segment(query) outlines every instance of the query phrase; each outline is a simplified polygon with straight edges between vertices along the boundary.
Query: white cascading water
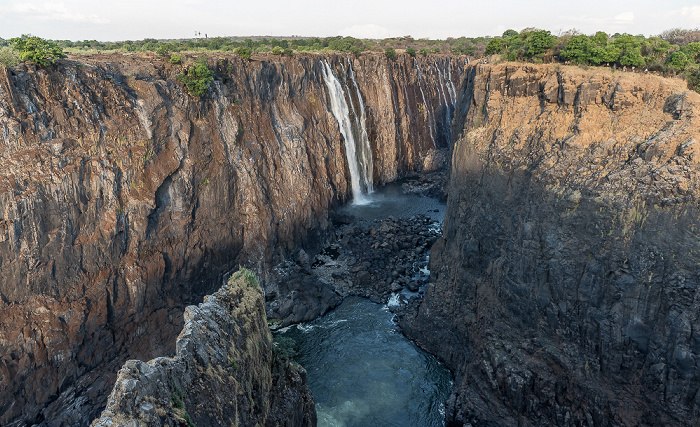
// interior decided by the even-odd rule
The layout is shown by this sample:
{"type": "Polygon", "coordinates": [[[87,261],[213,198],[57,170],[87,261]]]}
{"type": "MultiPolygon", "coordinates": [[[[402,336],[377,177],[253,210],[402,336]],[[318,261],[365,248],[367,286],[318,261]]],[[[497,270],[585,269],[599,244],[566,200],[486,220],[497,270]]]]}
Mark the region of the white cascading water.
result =
{"type": "Polygon", "coordinates": [[[448,72],[448,80],[449,84],[448,89],[450,90],[453,106],[457,107],[456,106],[456,89],[452,80],[452,75],[451,71],[452,65],[450,61],[448,61],[448,68],[447,66],[448,72]]]}
{"type": "MultiPolygon", "coordinates": [[[[345,142],[345,148],[351,179],[351,185],[354,204],[366,204],[370,202],[368,195],[372,190],[372,162],[371,151],[364,124],[365,115],[363,106],[361,104],[361,113],[362,125],[355,125],[359,131],[361,144],[357,144],[353,130],[353,121],[350,116],[350,110],[341,84],[338,80],[327,62],[323,60],[322,74],[328,90],[332,112],[338,122],[339,128],[345,142]]],[[[362,104],[361,97],[358,91],[358,97],[362,104]]],[[[358,120],[356,113],[354,120],[358,120]]]]}
{"type": "Polygon", "coordinates": [[[428,119],[429,131],[432,142],[434,147],[436,147],[436,143],[434,134],[435,128],[434,118],[433,120],[429,106],[426,101],[423,89],[421,84],[422,78],[422,73],[418,62],[414,58],[414,65],[416,66],[418,75],[418,84],[422,97],[423,105],[426,110],[428,114],[428,119]]]}
{"type": "Polygon", "coordinates": [[[440,87],[444,86],[446,90],[442,91],[445,102],[445,122],[448,141],[451,141],[451,126],[453,114],[456,108],[456,92],[451,80],[451,70],[450,63],[448,60],[447,64],[447,68],[450,76],[449,81],[450,85],[447,84],[448,78],[447,79],[448,73],[442,72],[436,61],[435,66],[437,70],[439,79],[438,83],[440,87]],[[445,95],[445,91],[449,96],[449,104],[446,96],[445,95]]]}
{"type": "Polygon", "coordinates": [[[355,79],[354,74],[350,60],[348,59],[348,64],[349,74],[355,90],[359,104],[360,116],[359,118],[355,115],[356,122],[359,120],[359,134],[360,138],[359,145],[359,157],[360,165],[364,173],[366,189],[368,193],[373,193],[373,175],[372,171],[373,167],[373,162],[370,144],[366,127],[366,116],[364,104],[360,91],[355,79]]]}

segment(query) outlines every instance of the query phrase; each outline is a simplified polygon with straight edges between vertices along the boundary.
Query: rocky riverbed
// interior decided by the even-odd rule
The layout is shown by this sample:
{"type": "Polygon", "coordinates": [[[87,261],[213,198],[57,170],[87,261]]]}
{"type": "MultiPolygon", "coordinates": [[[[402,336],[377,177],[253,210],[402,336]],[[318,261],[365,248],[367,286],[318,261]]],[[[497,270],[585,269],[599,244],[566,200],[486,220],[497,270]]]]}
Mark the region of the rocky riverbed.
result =
{"type": "Polygon", "coordinates": [[[444,182],[444,172],[405,181],[375,194],[376,200],[390,200],[386,206],[344,208],[333,216],[334,231],[324,245],[316,249],[315,253],[301,249],[292,257],[274,268],[266,286],[267,313],[274,325],[281,327],[296,323],[310,321],[339,305],[346,296],[361,296],[376,302],[386,303],[393,294],[405,290],[407,294],[420,295],[429,278],[427,267],[430,247],[440,236],[440,221],[445,205],[437,199],[422,194],[441,195],[444,182]],[[408,208],[395,210],[401,197],[408,198],[408,204],[426,203],[425,212],[398,217],[402,211],[411,213],[408,208]],[[366,215],[366,208],[392,212],[397,215],[382,219],[362,219],[379,215],[376,211],[366,215]]]}

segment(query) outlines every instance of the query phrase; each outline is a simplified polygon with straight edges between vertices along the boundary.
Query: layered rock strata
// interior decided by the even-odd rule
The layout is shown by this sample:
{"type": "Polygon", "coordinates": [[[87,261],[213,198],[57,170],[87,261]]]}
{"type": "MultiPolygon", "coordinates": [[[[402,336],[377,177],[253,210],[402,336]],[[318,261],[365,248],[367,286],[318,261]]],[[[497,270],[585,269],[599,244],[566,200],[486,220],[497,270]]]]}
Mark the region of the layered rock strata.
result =
{"type": "Polygon", "coordinates": [[[306,384],[306,373],[302,367],[286,362],[275,356],[273,342],[267,324],[262,293],[257,281],[251,271],[245,270],[234,274],[225,286],[212,295],[207,296],[200,305],[187,307],[184,315],[185,325],[177,340],[174,358],[160,357],[147,362],[130,360],[121,368],[106,407],[99,419],[93,422],[92,426],[171,426],[187,424],[214,426],[247,425],[280,425],[311,426],[317,424],[313,398],[306,384]]]}
{"type": "Polygon", "coordinates": [[[431,281],[421,306],[402,320],[403,329],[429,350],[444,359],[457,376],[447,408],[447,425],[697,425],[700,421],[700,234],[698,211],[699,94],[687,90],[683,81],[606,70],[517,64],[479,65],[469,67],[462,82],[454,130],[459,134],[453,147],[443,237],[431,248],[431,281]]]}
{"type": "MultiPolygon", "coordinates": [[[[182,327],[182,309],[217,288],[240,263],[259,272],[303,242],[320,238],[328,228],[327,208],[350,199],[347,163],[336,118],[331,113],[321,71],[322,61],[328,62],[340,81],[359,88],[345,94],[358,111],[357,91],[362,95],[374,160],[373,181],[379,184],[424,168],[423,159],[430,150],[447,144],[450,119],[456,97],[449,92],[460,76],[461,60],[443,57],[385,59],[382,55],[266,57],[245,61],[233,55],[206,58],[216,75],[210,91],[201,98],[189,97],[176,77],[183,69],[157,57],[114,55],[71,58],[45,69],[27,65],[0,69],[0,253],[0,424],[48,423],[54,425],[84,425],[102,409],[113,375],[127,358],[147,360],[158,355],[172,354],[174,339],[182,327]]],[[[262,277],[265,286],[278,291],[262,277]]]]}

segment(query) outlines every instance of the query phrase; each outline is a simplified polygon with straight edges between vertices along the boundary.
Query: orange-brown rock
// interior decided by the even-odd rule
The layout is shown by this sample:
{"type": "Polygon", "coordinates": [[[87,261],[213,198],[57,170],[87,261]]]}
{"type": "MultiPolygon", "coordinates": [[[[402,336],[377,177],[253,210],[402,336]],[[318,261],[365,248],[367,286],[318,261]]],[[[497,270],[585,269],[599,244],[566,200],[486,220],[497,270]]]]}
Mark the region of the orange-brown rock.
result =
{"type": "Polygon", "coordinates": [[[350,62],[364,102],[373,154],[375,183],[387,182],[422,168],[424,155],[436,146],[447,146],[450,114],[449,79],[458,82],[462,61],[444,57],[404,58],[389,62],[382,55],[340,56],[256,57],[248,62],[229,54],[206,58],[217,74],[209,92],[201,98],[190,98],[175,77],[182,69],[156,57],[129,55],[74,57],[44,69],[25,64],[0,72],[0,281],[0,425],[47,422],[57,425],[84,425],[100,410],[116,371],[126,358],[147,359],[173,351],[174,338],[182,327],[182,308],[220,286],[227,273],[242,264],[263,273],[264,267],[299,244],[323,235],[328,226],[327,209],[349,199],[348,168],[337,122],[330,110],[320,68],[322,60],[328,61],[340,79],[347,79],[350,62]]]}
{"type": "Polygon", "coordinates": [[[431,284],[420,307],[401,322],[406,332],[445,360],[456,373],[456,383],[446,409],[447,425],[698,425],[700,417],[700,280],[696,271],[700,254],[699,177],[700,95],[687,90],[683,81],[602,69],[504,63],[495,65],[477,64],[466,70],[454,123],[456,141],[452,151],[448,203],[443,235],[431,251],[431,284]]]}

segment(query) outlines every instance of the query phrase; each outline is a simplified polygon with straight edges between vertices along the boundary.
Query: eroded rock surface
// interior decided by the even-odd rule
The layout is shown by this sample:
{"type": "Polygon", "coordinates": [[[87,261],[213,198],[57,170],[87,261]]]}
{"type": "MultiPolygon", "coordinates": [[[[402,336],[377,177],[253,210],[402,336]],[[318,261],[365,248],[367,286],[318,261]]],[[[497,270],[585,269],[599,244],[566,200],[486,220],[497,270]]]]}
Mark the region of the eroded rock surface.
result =
{"type": "Polygon", "coordinates": [[[187,307],[184,315],[185,325],[177,340],[175,357],[160,357],[147,362],[130,360],[120,370],[113,390],[101,417],[93,422],[94,427],[141,426],[173,426],[193,424],[205,426],[256,425],[276,426],[281,425],[316,426],[316,415],[313,398],[306,384],[306,373],[301,366],[284,361],[275,356],[272,338],[267,325],[261,288],[251,272],[246,270],[235,273],[224,287],[206,298],[200,305],[187,307]]]}
{"type": "Polygon", "coordinates": [[[700,284],[697,267],[700,259],[700,219],[698,215],[698,151],[700,96],[685,89],[685,82],[607,70],[513,64],[470,66],[463,83],[454,128],[459,134],[452,153],[444,234],[431,249],[431,281],[421,305],[401,321],[404,330],[430,351],[440,356],[457,375],[446,413],[448,425],[698,425],[700,419],[700,284]]]}
{"type": "Polygon", "coordinates": [[[261,273],[306,241],[322,240],[329,227],[327,209],[351,198],[343,139],[330,109],[321,71],[322,61],[327,61],[340,81],[348,88],[352,105],[359,109],[358,90],[363,99],[374,160],[374,183],[379,184],[424,168],[424,157],[431,149],[447,146],[455,97],[450,90],[459,78],[463,59],[433,56],[414,59],[406,56],[390,62],[382,55],[261,57],[247,62],[233,55],[206,58],[217,74],[209,92],[199,99],[188,96],[176,78],[182,69],[154,56],[100,55],[63,60],[47,69],[26,65],[0,71],[0,291],[0,425],[47,423],[54,425],[85,425],[100,411],[115,373],[127,358],[146,360],[173,352],[174,339],[183,326],[182,309],[218,288],[227,274],[243,264],[261,273]]]}

